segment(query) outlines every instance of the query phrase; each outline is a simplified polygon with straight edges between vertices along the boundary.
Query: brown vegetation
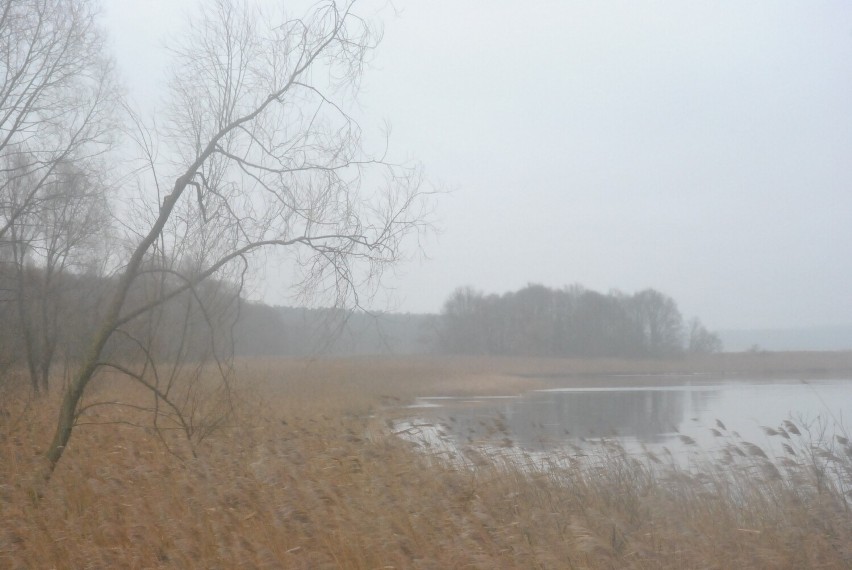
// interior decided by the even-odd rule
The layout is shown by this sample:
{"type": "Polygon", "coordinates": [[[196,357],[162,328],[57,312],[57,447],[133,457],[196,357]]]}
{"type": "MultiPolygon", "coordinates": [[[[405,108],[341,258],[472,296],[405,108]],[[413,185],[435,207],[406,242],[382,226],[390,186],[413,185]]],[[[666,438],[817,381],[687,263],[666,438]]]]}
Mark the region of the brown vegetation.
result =
{"type": "MultiPolygon", "coordinates": [[[[852,520],[842,488],[824,477],[827,468],[850,477],[849,444],[843,440],[821,441],[821,447],[789,430],[792,453],[786,460],[764,458],[761,451],[744,445],[726,461],[706,466],[699,474],[653,469],[611,444],[591,458],[554,457],[551,465],[521,468],[502,457],[478,458],[476,468],[465,468],[418,449],[391,434],[386,422],[400,405],[419,395],[454,393],[513,393],[548,381],[546,375],[621,371],[624,363],[461,359],[435,362],[426,358],[308,362],[293,360],[254,361],[240,364],[241,389],[233,394],[235,409],[226,426],[197,444],[195,459],[177,431],[165,433],[174,455],[145,430],[127,425],[145,419],[130,407],[101,407],[88,419],[103,425],[82,425],[40,500],[32,495],[30,481],[49,439],[58,401],[52,397],[33,401],[6,397],[0,419],[0,568],[837,568],[852,565],[852,520]]],[[[127,402],[145,401],[145,392],[101,381],[92,397],[127,402]]],[[[848,369],[848,354],[818,361],[805,355],[796,360],[807,368],[848,369]]],[[[784,355],[745,356],[714,361],[717,368],[761,358],[765,370],[784,355]]],[[[637,364],[641,371],[671,371],[695,362],[637,364]]]]}

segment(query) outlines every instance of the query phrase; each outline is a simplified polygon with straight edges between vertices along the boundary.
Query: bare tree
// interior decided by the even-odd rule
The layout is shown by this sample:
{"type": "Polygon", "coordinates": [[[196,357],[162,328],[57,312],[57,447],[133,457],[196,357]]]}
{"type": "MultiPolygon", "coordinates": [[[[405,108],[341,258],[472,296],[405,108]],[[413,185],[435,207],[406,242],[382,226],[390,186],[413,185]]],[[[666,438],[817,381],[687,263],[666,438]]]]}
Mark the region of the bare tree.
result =
{"type": "Polygon", "coordinates": [[[644,353],[651,356],[658,357],[676,355],[682,351],[683,341],[683,319],[675,302],[672,298],[653,289],[646,289],[635,294],[630,301],[634,319],[643,340],[644,353]]]}
{"type": "Polygon", "coordinates": [[[484,294],[468,286],[457,288],[450,296],[444,304],[442,312],[442,324],[440,338],[440,349],[449,353],[466,353],[471,354],[487,352],[487,324],[484,319],[487,314],[488,307],[484,294]]]}
{"type": "MultiPolygon", "coordinates": [[[[28,242],[39,235],[24,218],[42,215],[54,200],[63,201],[64,186],[58,183],[64,175],[58,170],[71,164],[76,171],[94,175],[101,170],[100,159],[111,146],[115,127],[114,112],[118,98],[110,61],[105,56],[103,36],[96,24],[97,10],[93,0],[4,0],[0,5],[0,266],[2,302],[6,317],[13,312],[30,324],[38,320],[38,308],[20,305],[24,274],[16,270],[33,257],[28,242]]],[[[32,330],[28,338],[17,329],[4,342],[2,353],[18,347],[21,336],[31,348],[46,340],[32,330]]]]}
{"type": "MultiPolygon", "coordinates": [[[[99,249],[109,224],[107,193],[103,183],[79,171],[71,164],[61,163],[54,169],[54,173],[42,187],[42,191],[51,195],[50,199],[36,201],[9,225],[10,247],[12,254],[14,281],[14,302],[17,307],[17,327],[32,386],[35,392],[47,391],[53,362],[59,346],[61,325],[67,321],[71,310],[67,297],[70,292],[69,273],[90,265],[90,258],[100,253],[99,249]]],[[[9,194],[14,198],[31,196],[31,191],[27,183],[39,183],[33,174],[20,178],[13,186],[19,190],[9,194]]]]}
{"type": "Polygon", "coordinates": [[[39,202],[52,199],[54,195],[46,190],[60,165],[72,162],[78,170],[99,169],[98,158],[110,148],[115,124],[113,114],[118,99],[110,61],[104,57],[104,39],[96,23],[96,10],[91,0],[5,0],[0,7],[0,178],[0,246],[16,221],[39,202]],[[16,187],[20,191],[22,178],[26,178],[25,192],[11,196],[16,187]]]}
{"type": "MultiPolygon", "coordinates": [[[[86,389],[97,372],[107,366],[104,349],[114,336],[158,307],[188,293],[199,300],[202,283],[238,273],[271,249],[285,251],[300,267],[298,289],[308,294],[328,294],[338,304],[358,304],[360,291],[374,283],[384,267],[401,259],[403,238],[426,225],[428,197],[419,169],[393,164],[366,151],[358,123],[347,110],[357,89],[366,59],[378,43],[378,31],[353,11],[353,3],[324,2],[314,6],[307,17],[289,20],[240,4],[218,0],[196,19],[174,52],[175,60],[167,124],[159,133],[167,146],[168,165],[158,160],[158,130],[142,128],[137,132],[157,194],[141,192],[135,203],[150,215],[150,225],[139,232],[90,348],[64,394],[54,438],[47,452],[50,475],[70,439],[86,389]],[[143,277],[158,273],[171,276],[150,300],[132,295],[143,277]],[[169,264],[153,262],[156,258],[171,260],[169,264]]],[[[147,381],[142,369],[126,370],[131,379],[147,381]]]]}

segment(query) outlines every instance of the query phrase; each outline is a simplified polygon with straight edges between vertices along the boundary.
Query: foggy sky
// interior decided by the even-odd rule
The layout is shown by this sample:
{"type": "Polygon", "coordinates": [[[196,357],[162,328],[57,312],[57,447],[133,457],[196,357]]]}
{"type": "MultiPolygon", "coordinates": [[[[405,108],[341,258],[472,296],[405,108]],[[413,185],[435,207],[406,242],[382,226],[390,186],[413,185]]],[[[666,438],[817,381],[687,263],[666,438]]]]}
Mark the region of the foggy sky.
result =
{"type": "MultiPolygon", "coordinates": [[[[454,288],[464,284],[498,294],[533,282],[555,287],[577,283],[599,290],[656,288],[674,297],[686,317],[700,316],[710,328],[787,327],[852,323],[852,6],[849,2],[598,2],[478,0],[395,0],[381,11],[386,36],[364,80],[360,99],[364,116],[376,124],[385,119],[392,125],[391,146],[395,156],[422,161],[430,178],[449,192],[439,200],[437,215],[441,233],[425,243],[427,259],[416,258],[391,275],[392,306],[401,311],[436,312],[454,288]]],[[[128,92],[144,105],[157,98],[168,57],[159,49],[164,38],[181,30],[183,12],[197,4],[194,0],[108,0],[104,18],[128,92]]],[[[267,301],[285,304],[279,284],[264,288],[267,301]]],[[[365,3],[362,11],[372,14],[377,5],[365,3]]]]}

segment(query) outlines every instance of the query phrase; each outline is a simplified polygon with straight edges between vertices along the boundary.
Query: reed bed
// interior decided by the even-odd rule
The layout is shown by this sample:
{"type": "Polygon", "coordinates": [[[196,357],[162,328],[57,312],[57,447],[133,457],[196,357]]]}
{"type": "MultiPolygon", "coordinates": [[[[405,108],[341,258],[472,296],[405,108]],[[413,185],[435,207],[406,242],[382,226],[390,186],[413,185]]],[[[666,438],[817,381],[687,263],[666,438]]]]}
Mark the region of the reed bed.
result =
{"type": "MultiPolygon", "coordinates": [[[[238,370],[233,412],[217,431],[197,444],[195,458],[178,432],[166,432],[169,450],[148,429],[131,426],[125,411],[104,406],[97,421],[79,428],[43,496],[33,495],[32,478],[53,427],[57,396],[31,401],[24,395],[6,394],[0,415],[0,568],[303,568],[849,568],[852,564],[852,514],[849,510],[852,450],[844,434],[797,423],[773,427],[781,456],[719,430],[727,452],[687,469],[659,457],[630,455],[613,440],[582,456],[567,451],[543,461],[499,448],[465,449],[463,461],[399,437],[387,426],[400,417],[399,406],[422,394],[515,392],[538,380],[518,379],[504,364],[449,363],[445,361],[359,359],[313,363],[285,360],[243,362],[238,370]]],[[[127,401],[145,397],[119,381],[98,387],[98,398],[127,401]]]]}

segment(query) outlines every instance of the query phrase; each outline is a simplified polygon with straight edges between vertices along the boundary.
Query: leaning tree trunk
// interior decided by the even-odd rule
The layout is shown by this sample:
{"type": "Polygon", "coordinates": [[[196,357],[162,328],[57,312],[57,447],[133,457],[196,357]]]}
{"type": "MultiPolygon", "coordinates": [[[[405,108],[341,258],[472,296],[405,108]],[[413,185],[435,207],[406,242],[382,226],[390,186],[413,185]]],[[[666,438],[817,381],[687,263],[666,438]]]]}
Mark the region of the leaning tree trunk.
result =
{"type": "Polygon", "coordinates": [[[187,173],[176,181],[173,191],[164,200],[157,219],[148,234],[136,247],[123,274],[98,331],[92,341],[83,361],[64,394],[53,439],[45,455],[48,461],[44,475],[45,481],[50,479],[69,442],[77,416],[77,410],[87,387],[100,365],[101,354],[106,344],[118,325],[122,310],[132,283],[137,276],[145,254],[160,234],[169,218],[176,202],[203,161],[212,151],[212,146],[190,168],[187,173]]]}

